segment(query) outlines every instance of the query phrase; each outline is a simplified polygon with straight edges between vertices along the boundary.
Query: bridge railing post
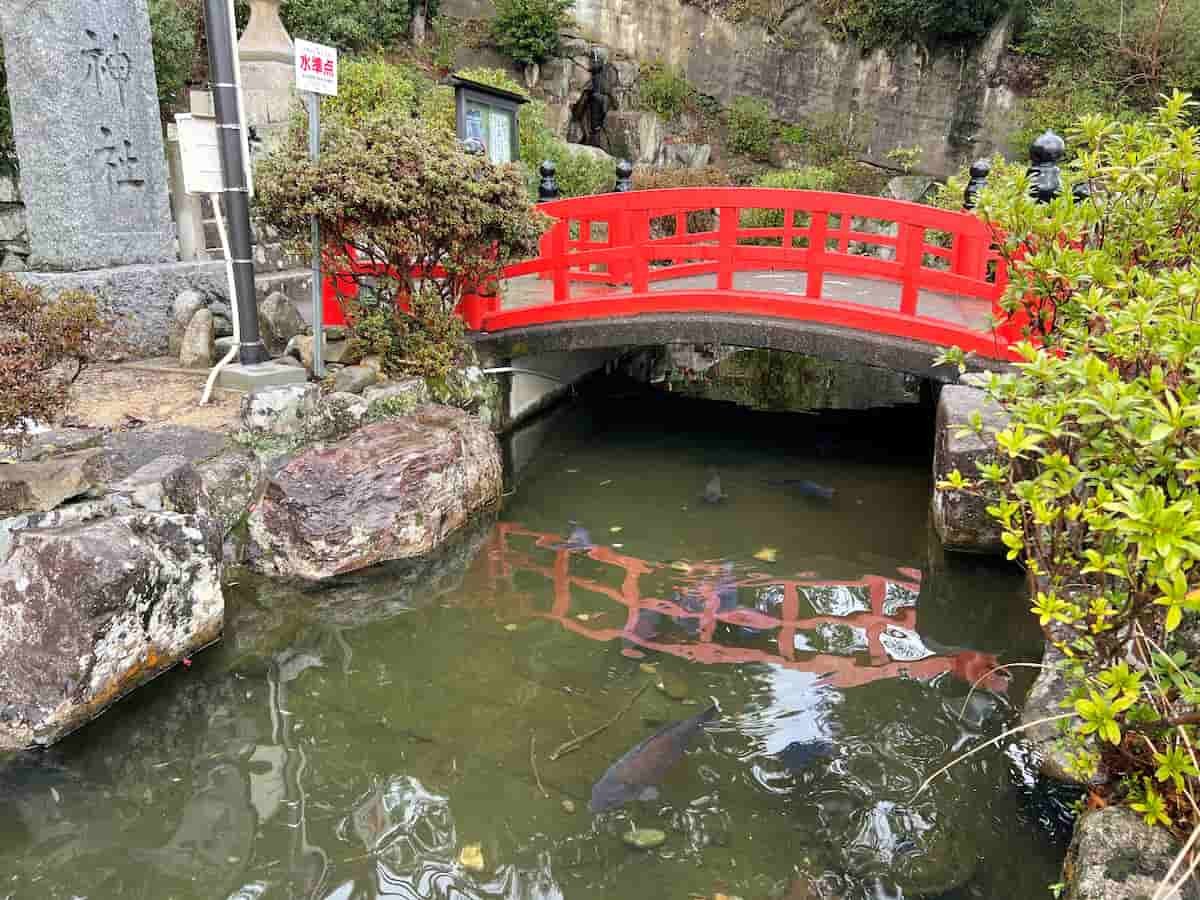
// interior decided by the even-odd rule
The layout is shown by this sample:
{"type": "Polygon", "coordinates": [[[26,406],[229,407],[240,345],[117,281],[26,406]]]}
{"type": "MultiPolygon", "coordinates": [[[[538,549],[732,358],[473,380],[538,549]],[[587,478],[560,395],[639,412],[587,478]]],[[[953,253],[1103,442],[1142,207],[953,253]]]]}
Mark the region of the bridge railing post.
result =
{"type": "Polygon", "coordinates": [[[731,290],[733,286],[734,262],[737,244],[737,232],[739,224],[739,209],[735,207],[721,207],[719,213],[719,220],[717,290],[731,290]]]}
{"type": "Polygon", "coordinates": [[[628,258],[632,260],[626,268],[631,281],[631,289],[633,293],[645,293],[649,291],[649,261],[647,246],[650,236],[650,211],[645,209],[633,211],[624,211],[624,220],[629,238],[627,245],[629,249],[628,258]]]}
{"type": "MultiPolygon", "coordinates": [[[[610,250],[630,249],[633,242],[632,220],[630,211],[624,208],[613,211],[608,222],[608,240],[607,245],[610,250]]],[[[614,253],[615,258],[607,265],[612,281],[617,284],[624,284],[630,281],[631,275],[631,269],[628,260],[630,253],[614,253]]]]}
{"type": "Polygon", "coordinates": [[[904,221],[900,228],[902,286],[900,304],[900,313],[907,315],[916,315],[918,306],[920,270],[923,264],[925,227],[904,221]]]}
{"type": "Polygon", "coordinates": [[[823,292],[824,259],[826,252],[828,213],[824,211],[813,211],[810,218],[809,233],[809,241],[807,252],[806,296],[811,299],[819,299],[823,292]]]}
{"type": "Polygon", "coordinates": [[[547,234],[549,240],[549,256],[552,266],[551,270],[553,281],[553,301],[560,302],[569,299],[569,286],[566,255],[569,224],[569,219],[558,219],[547,234]]]}

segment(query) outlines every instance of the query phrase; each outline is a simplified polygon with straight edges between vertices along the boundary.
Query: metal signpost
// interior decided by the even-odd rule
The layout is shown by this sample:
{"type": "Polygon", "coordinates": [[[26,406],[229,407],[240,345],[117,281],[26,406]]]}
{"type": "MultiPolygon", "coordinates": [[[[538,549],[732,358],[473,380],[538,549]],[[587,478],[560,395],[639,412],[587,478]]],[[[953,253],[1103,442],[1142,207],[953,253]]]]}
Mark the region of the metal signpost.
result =
{"type": "MultiPolygon", "coordinates": [[[[294,57],[296,88],[305,95],[309,127],[309,155],[314,162],[319,159],[320,126],[319,119],[320,95],[336,96],[338,72],[336,48],[297,39],[294,43],[294,57]]],[[[313,215],[310,226],[312,247],[312,284],[311,288],[313,331],[313,374],[319,378],[324,376],[323,351],[323,302],[320,235],[317,218],[313,215]]]]}

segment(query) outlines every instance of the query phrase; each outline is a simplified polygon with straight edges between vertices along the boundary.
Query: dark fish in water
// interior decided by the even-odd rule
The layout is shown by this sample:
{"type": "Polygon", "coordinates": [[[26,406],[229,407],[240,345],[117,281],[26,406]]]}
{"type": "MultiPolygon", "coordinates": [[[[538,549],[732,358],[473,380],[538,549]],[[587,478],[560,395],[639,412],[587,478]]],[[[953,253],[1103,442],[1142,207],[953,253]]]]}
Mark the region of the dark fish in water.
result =
{"type": "Polygon", "coordinates": [[[573,527],[566,542],[556,545],[554,549],[579,550],[587,550],[592,549],[594,545],[590,537],[588,530],[576,521],[570,521],[567,523],[573,527]]]}
{"type": "Polygon", "coordinates": [[[708,708],[692,717],[666,726],[642,741],[620,758],[593,787],[589,808],[592,813],[598,813],[624,804],[636,798],[650,799],[657,795],[657,787],[672,768],[681,760],[688,745],[705,723],[717,715],[719,709],[715,702],[708,708]]]}
{"type": "Polygon", "coordinates": [[[766,483],[772,486],[792,488],[802,496],[831,502],[836,493],[835,489],[804,479],[781,479],[779,480],[770,480],[766,483]]]}
{"type": "Polygon", "coordinates": [[[818,739],[809,741],[792,741],[778,753],[779,760],[790,770],[797,771],[807,769],[819,761],[832,758],[837,755],[837,748],[835,744],[825,740],[818,739]]]}
{"type": "Polygon", "coordinates": [[[711,476],[709,480],[706,484],[701,498],[705,503],[715,504],[723,501],[728,498],[722,491],[722,486],[719,474],[715,470],[711,470],[711,476]]]}

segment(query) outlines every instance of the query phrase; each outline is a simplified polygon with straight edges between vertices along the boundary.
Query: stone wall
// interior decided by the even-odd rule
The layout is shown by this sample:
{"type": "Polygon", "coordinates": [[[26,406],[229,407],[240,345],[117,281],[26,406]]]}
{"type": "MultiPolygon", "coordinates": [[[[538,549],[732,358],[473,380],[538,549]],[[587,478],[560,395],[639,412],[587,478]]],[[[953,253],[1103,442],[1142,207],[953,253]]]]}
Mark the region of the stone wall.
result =
{"type": "MultiPolygon", "coordinates": [[[[581,37],[643,62],[662,60],[682,68],[695,88],[727,105],[737,96],[763,97],[782,120],[795,121],[831,113],[851,117],[867,136],[866,158],[886,164],[885,154],[898,146],[922,146],[921,170],[941,175],[972,159],[1003,148],[1010,130],[1016,94],[1004,84],[1002,74],[1011,22],[1004,20],[976,48],[930,51],[915,44],[864,55],[855,42],[839,40],[821,24],[811,4],[799,5],[785,17],[775,35],[752,23],[733,23],[680,0],[648,0],[639,4],[616,0],[577,0],[573,10],[581,37]]],[[[495,12],[489,0],[446,0],[442,10],[451,15],[490,18],[495,12]]],[[[557,79],[561,65],[553,61],[542,68],[545,76],[557,79]]],[[[585,71],[567,76],[574,82],[588,79],[585,71]]],[[[576,59],[568,67],[579,69],[576,59]]]]}

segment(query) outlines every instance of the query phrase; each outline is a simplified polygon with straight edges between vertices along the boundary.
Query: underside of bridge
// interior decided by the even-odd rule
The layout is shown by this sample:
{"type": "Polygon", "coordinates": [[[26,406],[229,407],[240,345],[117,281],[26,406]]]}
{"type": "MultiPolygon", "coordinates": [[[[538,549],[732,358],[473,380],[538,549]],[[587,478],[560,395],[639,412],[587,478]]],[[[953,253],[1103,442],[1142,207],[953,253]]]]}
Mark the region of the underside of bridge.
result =
{"type": "MultiPolygon", "coordinates": [[[[792,352],[827,360],[853,363],[891,370],[947,383],[959,380],[955,367],[934,365],[934,359],[942,348],[925,342],[793,319],[712,313],[648,313],[635,316],[577,320],[506,329],[498,333],[479,332],[471,336],[476,348],[485,359],[510,361],[538,354],[679,343],[714,344],[792,352]]],[[[1007,364],[982,358],[974,361],[974,368],[1001,372],[1007,364]]]]}

